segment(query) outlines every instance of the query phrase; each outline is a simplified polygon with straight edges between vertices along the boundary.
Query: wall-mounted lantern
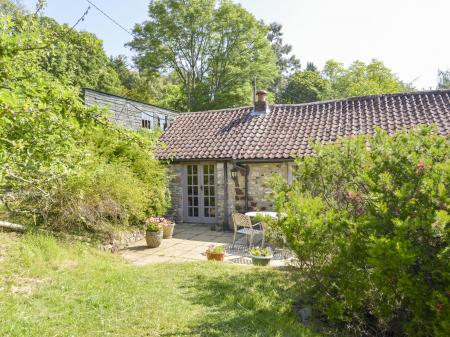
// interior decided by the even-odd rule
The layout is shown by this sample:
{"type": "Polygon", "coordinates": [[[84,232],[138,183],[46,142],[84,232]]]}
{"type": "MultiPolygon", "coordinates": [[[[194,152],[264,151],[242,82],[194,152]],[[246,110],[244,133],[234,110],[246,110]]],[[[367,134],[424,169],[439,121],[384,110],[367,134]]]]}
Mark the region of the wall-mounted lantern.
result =
{"type": "Polygon", "coordinates": [[[236,181],[237,179],[238,169],[235,165],[231,170],[230,173],[231,171],[231,178],[236,181]]]}

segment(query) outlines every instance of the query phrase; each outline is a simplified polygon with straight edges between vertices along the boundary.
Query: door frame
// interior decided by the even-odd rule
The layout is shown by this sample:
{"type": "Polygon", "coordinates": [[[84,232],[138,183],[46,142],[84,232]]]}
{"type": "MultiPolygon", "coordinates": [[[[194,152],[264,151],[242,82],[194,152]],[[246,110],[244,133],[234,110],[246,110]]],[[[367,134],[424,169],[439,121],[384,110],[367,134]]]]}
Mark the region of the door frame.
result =
{"type": "Polygon", "coordinates": [[[182,204],[183,214],[183,222],[190,223],[197,223],[214,224],[218,222],[218,218],[217,195],[218,194],[217,187],[217,163],[212,161],[207,161],[203,162],[197,162],[187,163],[183,165],[182,174],[182,182],[183,200],[182,204]],[[187,178],[188,176],[187,171],[188,165],[198,165],[199,196],[199,200],[198,204],[199,210],[199,217],[192,217],[188,216],[188,189],[187,178]],[[214,165],[214,183],[215,217],[204,217],[204,203],[203,170],[203,165],[214,165]]]}

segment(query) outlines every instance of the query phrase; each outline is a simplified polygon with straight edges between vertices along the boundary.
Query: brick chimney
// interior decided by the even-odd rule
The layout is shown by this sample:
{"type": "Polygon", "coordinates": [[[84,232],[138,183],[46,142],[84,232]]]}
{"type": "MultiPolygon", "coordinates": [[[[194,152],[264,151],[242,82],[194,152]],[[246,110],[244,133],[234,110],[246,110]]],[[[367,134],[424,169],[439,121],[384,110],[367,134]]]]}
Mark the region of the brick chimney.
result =
{"type": "Polygon", "coordinates": [[[255,115],[259,115],[264,114],[269,112],[269,108],[266,101],[267,92],[263,90],[258,90],[256,93],[257,99],[254,104],[254,111],[253,111],[255,115]]]}

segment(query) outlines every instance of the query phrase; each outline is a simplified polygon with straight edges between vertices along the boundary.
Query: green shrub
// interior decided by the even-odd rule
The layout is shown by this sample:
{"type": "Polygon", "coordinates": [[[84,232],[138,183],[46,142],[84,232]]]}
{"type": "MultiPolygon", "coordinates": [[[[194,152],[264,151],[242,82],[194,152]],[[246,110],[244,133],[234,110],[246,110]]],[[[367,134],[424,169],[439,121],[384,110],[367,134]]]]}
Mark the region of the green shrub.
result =
{"type": "Polygon", "coordinates": [[[264,248],[256,247],[254,247],[250,249],[250,251],[251,255],[256,256],[268,257],[273,255],[272,250],[269,248],[268,247],[264,248]]]}
{"type": "Polygon", "coordinates": [[[225,247],[222,245],[216,245],[213,244],[209,245],[206,251],[206,253],[213,254],[224,254],[225,252],[225,247]]]}
{"type": "Polygon", "coordinates": [[[163,215],[168,202],[165,168],[153,157],[151,149],[157,134],[148,132],[136,133],[122,129],[108,122],[106,113],[100,109],[83,105],[77,84],[97,84],[105,89],[118,77],[106,75],[112,69],[107,58],[103,56],[99,41],[88,34],[78,34],[65,27],[56,27],[56,22],[31,15],[0,16],[0,138],[0,216],[27,225],[34,225],[69,232],[92,232],[98,234],[107,234],[121,226],[140,225],[146,217],[163,215]],[[77,52],[89,50],[95,55],[95,67],[103,70],[99,72],[87,72],[80,77],[77,52]]]}
{"type": "Polygon", "coordinates": [[[316,309],[337,325],[347,327],[354,335],[447,336],[450,330],[449,207],[450,163],[449,159],[450,149],[447,137],[437,136],[432,128],[422,128],[411,132],[398,132],[391,137],[379,129],[373,137],[363,136],[339,140],[336,144],[315,146],[315,155],[298,160],[293,182],[290,186],[278,179],[273,182],[276,193],[277,211],[285,213],[287,217],[275,224],[283,231],[290,248],[294,251],[307,276],[306,284],[310,298],[316,309]]]}
{"type": "MultiPolygon", "coordinates": [[[[99,127],[92,127],[84,132],[84,155],[76,167],[66,176],[57,180],[45,187],[50,197],[46,199],[32,193],[19,192],[14,205],[33,214],[34,223],[58,231],[77,233],[89,232],[101,236],[106,236],[110,233],[130,226],[139,227],[148,216],[162,215],[165,211],[169,199],[167,194],[165,169],[158,161],[153,158],[149,150],[151,143],[151,134],[135,135],[128,131],[119,129],[115,131],[99,127]]],[[[19,221],[29,221],[26,217],[22,216],[19,221]]]]}
{"type": "Polygon", "coordinates": [[[162,230],[162,226],[158,223],[153,222],[149,222],[146,226],[146,231],[151,232],[161,232],[162,230]]]}

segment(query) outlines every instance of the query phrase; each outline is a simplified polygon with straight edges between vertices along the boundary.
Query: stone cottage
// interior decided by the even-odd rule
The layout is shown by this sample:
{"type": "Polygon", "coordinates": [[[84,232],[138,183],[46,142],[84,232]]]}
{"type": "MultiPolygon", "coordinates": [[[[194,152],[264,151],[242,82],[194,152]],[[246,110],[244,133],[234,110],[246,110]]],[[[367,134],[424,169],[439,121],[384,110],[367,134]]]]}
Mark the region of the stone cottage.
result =
{"type": "Polygon", "coordinates": [[[310,141],[333,142],[339,137],[361,134],[372,134],[377,126],[391,134],[402,128],[410,128],[423,124],[435,124],[441,134],[450,135],[450,90],[377,95],[295,105],[267,105],[265,91],[257,91],[258,98],[254,106],[234,108],[212,111],[182,113],[162,136],[161,141],[164,145],[157,152],[157,157],[170,163],[172,170],[171,192],[173,213],[177,222],[207,223],[229,225],[231,212],[243,212],[253,210],[271,210],[273,206],[269,198],[271,190],[264,181],[274,173],[280,174],[289,181],[292,177],[293,157],[311,155],[310,141]]]}

